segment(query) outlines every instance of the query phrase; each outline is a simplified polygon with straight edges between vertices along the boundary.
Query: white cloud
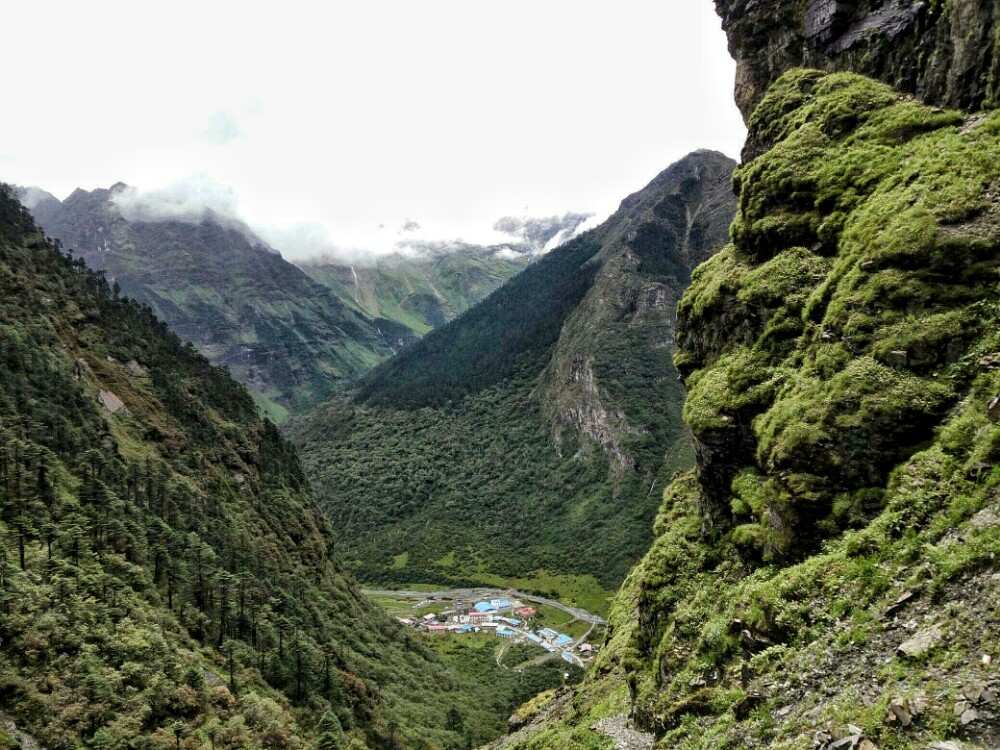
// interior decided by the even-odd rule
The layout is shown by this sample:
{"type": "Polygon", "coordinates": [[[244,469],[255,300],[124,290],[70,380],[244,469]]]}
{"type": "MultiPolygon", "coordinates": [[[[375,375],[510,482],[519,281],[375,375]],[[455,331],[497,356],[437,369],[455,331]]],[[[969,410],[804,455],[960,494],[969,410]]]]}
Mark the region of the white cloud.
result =
{"type": "Polygon", "coordinates": [[[147,189],[125,186],[116,189],[111,200],[118,208],[124,218],[130,221],[151,222],[171,220],[198,223],[211,213],[228,220],[242,221],[238,199],[233,188],[219,183],[204,175],[197,175],[185,180],[173,182],[160,188],[147,189]]]}
{"type": "Polygon", "coordinates": [[[209,219],[241,233],[251,244],[273,250],[265,238],[254,232],[243,218],[236,193],[231,187],[220,184],[204,175],[196,175],[187,179],[173,182],[160,188],[144,189],[120,184],[115,186],[111,199],[123,217],[128,221],[152,223],[166,221],[177,221],[197,224],[209,219]]]}
{"type": "Polygon", "coordinates": [[[30,211],[34,210],[39,204],[43,200],[51,197],[49,193],[36,187],[29,187],[31,186],[17,189],[18,197],[21,203],[30,211]]]}
{"type": "Polygon", "coordinates": [[[224,146],[233,142],[243,135],[238,119],[230,112],[226,110],[217,110],[211,116],[207,127],[204,132],[205,139],[213,145],[224,146]]]}
{"type": "Polygon", "coordinates": [[[198,172],[238,192],[243,215],[262,225],[322,224],[342,247],[392,246],[408,216],[421,224],[413,239],[452,237],[474,242],[510,240],[489,230],[497,216],[551,216],[571,210],[605,216],[673,161],[702,146],[738,155],[745,130],[732,100],[734,68],[710,0],[622,0],[618,3],[512,0],[502,5],[452,0],[419,3],[403,0],[321,4],[288,0],[279,14],[234,0],[177,0],[165,14],[157,6],[120,0],[101,0],[100,9],[72,0],[10,3],[3,16],[6,29],[46,28],[45,55],[31,34],[6,34],[4,51],[9,59],[31,60],[31,76],[11,76],[4,90],[9,101],[36,101],[41,90],[47,104],[0,120],[4,181],[41,186],[63,198],[78,186],[172,184],[198,172]],[[53,111],[74,113],[72,118],[51,116],[53,111]]]}
{"type": "Polygon", "coordinates": [[[515,260],[523,256],[523,254],[509,247],[503,247],[494,254],[501,259],[510,260],[515,260]]]}

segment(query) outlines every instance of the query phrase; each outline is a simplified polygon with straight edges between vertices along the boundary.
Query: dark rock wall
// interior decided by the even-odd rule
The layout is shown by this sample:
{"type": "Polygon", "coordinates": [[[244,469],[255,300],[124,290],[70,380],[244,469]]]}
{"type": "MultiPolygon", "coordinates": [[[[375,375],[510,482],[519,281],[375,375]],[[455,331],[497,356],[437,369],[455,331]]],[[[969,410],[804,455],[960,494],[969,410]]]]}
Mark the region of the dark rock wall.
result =
{"type": "Polygon", "coordinates": [[[929,103],[973,111],[997,101],[1000,70],[997,38],[1000,27],[1000,0],[798,0],[790,3],[777,0],[714,0],[729,40],[730,51],[737,63],[736,100],[746,120],[769,87],[784,71],[798,66],[855,72],[879,79],[901,91],[914,94],[929,103]]]}

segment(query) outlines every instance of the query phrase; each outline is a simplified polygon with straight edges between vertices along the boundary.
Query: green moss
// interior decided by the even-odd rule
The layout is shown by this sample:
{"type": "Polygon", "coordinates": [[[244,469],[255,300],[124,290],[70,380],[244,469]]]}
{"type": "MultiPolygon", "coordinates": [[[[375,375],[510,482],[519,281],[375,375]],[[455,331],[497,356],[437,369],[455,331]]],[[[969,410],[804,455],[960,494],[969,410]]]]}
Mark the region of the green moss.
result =
{"type": "MultiPolygon", "coordinates": [[[[733,245],[697,270],[680,306],[677,363],[690,389],[685,417],[699,442],[699,471],[678,476],[665,493],[653,547],[626,581],[626,591],[612,609],[605,665],[622,665],[641,724],[659,731],[658,746],[684,748],[747,747],[806,748],[819,725],[855,723],[881,748],[916,748],[955,736],[954,695],[979,672],[978,655],[1000,649],[990,572],[995,570],[1000,527],[970,521],[984,507],[996,512],[1000,426],[987,407],[1000,393],[1000,373],[990,369],[989,357],[1000,350],[1000,227],[997,192],[1000,181],[1000,114],[991,113],[975,127],[963,128],[960,114],[926,108],[880,84],[849,74],[794,71],[777,82],[751,121],[751,141],[768,150],[737,172],[741,209],[733,228],[733,245]],[[921,662],[889,658],[902,636],[886,633],[888,609],[904,591],[921,591],[921,612],[947,627],[948,640],[921,662]],[[883,722],[890,698],[944,695],[915,726],[902,731],[883,722]],[[765,697],[756,708],[738,701],[756,689],[765,697]],[[881,693],[865,699],[873,674],[881,693]],[[809,696],[820,684],[837,694],[809,696]]],[[[602,681],[599,672],[584,683],[583,699],[602,681]]],[[[568,728],[581,725],[571,714],[562,719],[568,728]]]]}

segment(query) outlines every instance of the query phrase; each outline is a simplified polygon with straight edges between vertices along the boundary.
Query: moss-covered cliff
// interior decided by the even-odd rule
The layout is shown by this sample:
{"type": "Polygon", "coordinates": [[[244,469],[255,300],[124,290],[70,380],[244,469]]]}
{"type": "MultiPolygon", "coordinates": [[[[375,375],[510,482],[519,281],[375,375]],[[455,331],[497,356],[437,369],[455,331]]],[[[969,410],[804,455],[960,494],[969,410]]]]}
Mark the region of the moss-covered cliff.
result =
{"type": "Polygon", "coordinates": [[[751,132],[764,153],[735,173],[740,205],[731,245],[700,268],[680,305],[677,361],[690,391],[685,416],[697,440],[698,468],[676,478],[664,497],[652,550],[631,574],[618,598],[601,663],[561,716],[521,745],[540,749],[571,741],[582,747],[613,746],[594,720],[625,711],[664,748],[790,747],[924,748],[932,741],[961,741],[972,747],[994,747],[1000,737],[997,658],[1000,647],[1000,492],[1000,111],[971,116],[921,105],[878,82],[852,74],[794,70],[779,78],[750,119],[751,132]]]}

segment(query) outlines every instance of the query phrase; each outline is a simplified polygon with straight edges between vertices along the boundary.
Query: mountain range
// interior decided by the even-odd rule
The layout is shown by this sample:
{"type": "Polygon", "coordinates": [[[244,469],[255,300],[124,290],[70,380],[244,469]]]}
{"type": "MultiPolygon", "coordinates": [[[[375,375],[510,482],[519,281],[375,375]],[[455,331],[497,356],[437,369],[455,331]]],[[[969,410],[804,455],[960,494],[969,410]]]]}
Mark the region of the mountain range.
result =
{"type": "Polygon", "coordinates": [[[548,241],[572,230],[588,217],[574,213],[548,220],[511,220],[511,242],[494,248],[462,243],[423,243],[407,253],[352,263],[328,256],[293,265],[242,222],[207,208],[185,213],[135,203],[134,190],[120,183],[109,189],[76,190],[62,202],[39,188],[20,188],[19,196],[48,235],[108,277],[126,295],[148,305],[184,339],[190,341],[215,364],[222,365],[249,388],[268,416],[277,421],[321,402],[434,327],[455,317],[526,266],[548,241]]]}
{"type": "Polygon", "coordinates": [[[270,415],[280,420],[292,411],[330,396],[337,388],[414,339],[412,331],[393,322],[369,317],[346,305],[257,237],[247,226],[206,209],[201,215],[171,219],[128,214],[115,201],[128,190],[120,183],[110,189],[77,190],[61,202],[48,195],[33,194],[32,213],[48,235],[105,275],[126,295],[148,305],[184,339],[193,342],[212,362],[225,366],[254,393],[270,415]]]}
{"type": "Polygon", "coordinates": [[[397,255],[366,266],[329,258],[295,268],[242,224],[212,212],[154,222],[115,203],[124,186],[57,199],[33,190],[0,190],[0,748],[379,748],[550,750],[769,748],[831,750],[986,750],[1000,745],[1000,105],[1000,5],[978,1],[715,0],[737,66],[736,99],[750,130],[741,165],[714,151],[697,151],[665,170],[591,231],[501,221],[523,244],[397,255]],[[382,585],[515,585],[608,615],[606,634],[581,684],[565,685],[560,658],[514,673],[500,665],[506,642],[476,662],[460,641],[416,636],[362,596],[355,578],[382,585]],[[218,366],[227,356],[258,400],[218,366]],[[257,404],[287,421],[286,440],[257,404]],[[504,738],[502,715],[523,699],[504,738]]]}
{"type": "Polygon", "coordinates": [[[332,255],[300,261],[298,266],[315,281],[325,286],[347,306],[366,316],[391,320],[420,336],[458,316],[527,266],[535,258],[530,247],[523,245],[482,246],[463,243],[446,243],[412,248],[410,252],[372,258],[362,263],[349,263],[332,255]]]}

